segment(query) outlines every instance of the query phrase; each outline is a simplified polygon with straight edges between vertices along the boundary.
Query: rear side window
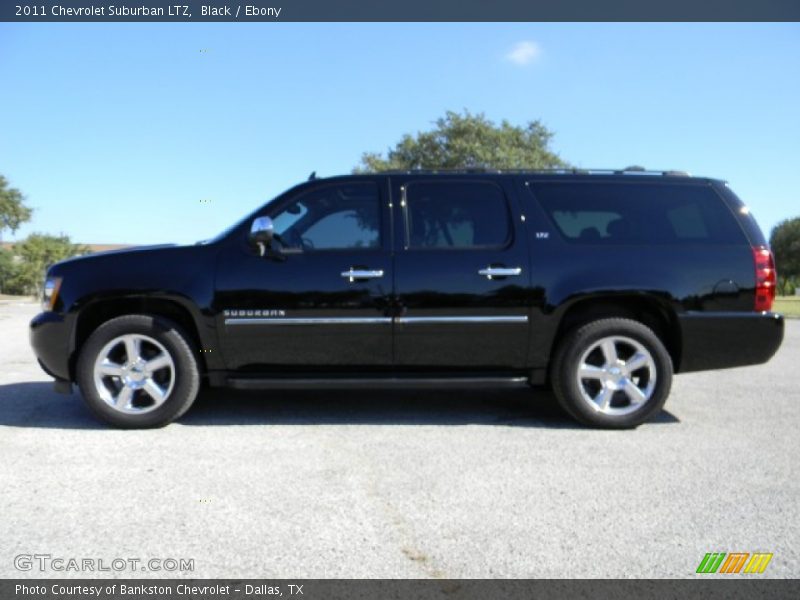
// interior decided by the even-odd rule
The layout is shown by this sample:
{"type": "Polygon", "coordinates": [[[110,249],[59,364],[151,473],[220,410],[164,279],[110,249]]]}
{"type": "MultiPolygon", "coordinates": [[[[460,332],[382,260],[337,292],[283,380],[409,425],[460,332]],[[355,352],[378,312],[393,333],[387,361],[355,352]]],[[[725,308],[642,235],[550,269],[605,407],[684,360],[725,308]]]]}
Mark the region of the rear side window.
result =
{"type": "Polygon", "coordinates": [[[504,246],[511,237],[509,211],[503,191],[495,184],[488,182],[437,181],[433,182],[412,182],[406,186],[405,208],[407,247],[417,249],[456,249],[504,246]]]}
{"type": "Polygon", "coordinates": [[[747,242],[734,217],[723,201],[710,187],[701,185],[598,182],[544,182],[529,185],[536,197],[560,233],[570,242],[590,244],[658,244],[695,243],[708,244],[735,244],[747,242]]]}

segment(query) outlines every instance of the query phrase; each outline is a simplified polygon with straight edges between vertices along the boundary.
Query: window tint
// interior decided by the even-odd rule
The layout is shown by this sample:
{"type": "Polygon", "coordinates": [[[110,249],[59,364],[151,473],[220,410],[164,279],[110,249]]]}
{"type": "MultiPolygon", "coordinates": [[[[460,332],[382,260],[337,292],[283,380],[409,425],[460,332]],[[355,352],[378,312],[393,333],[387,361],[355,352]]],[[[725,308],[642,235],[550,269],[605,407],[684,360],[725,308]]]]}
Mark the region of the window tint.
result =
{"type": "Polygon", "coordinates": [[[283,252],[357,248],[374,248],[380,246],[380,202],[377,186],[370,181],[339,185],[329,185],[307,192],[272,217],[277,240],[283,252]]]}
{"type": "Polygon", "coordinates": [[[567,237],[578,239],[599,239],[609,236],[608,229],[609,225],[619,220],[621,216],[618,212],[598,211],[574,211],[554,210],[552,215],[558,226],[567,237]]]}
{"type": "Polygon", "coordinates": [[[406,223],[409,248],[455,248],[496,247],[504,245],[510,239],[510,223],[507,205],[502,190],[494,184],[487,182],[438,181],[434,182],[413,182],[406,187],[406,223]]]}
{"type": "Polygon", "coordinates": [[[710,237],[710,233],[707,228],[701,210],[697,204],[685,204],[675,208],[667,210],[667,216],[677,237],[681,239],[706,239],[710,237]]]}
{"type": "Polygon", "coordinates": [[[704,185],[595,182],[588,183],[556,182],[532,184],[533,192],[560,232],[567,240],[575,243],[628,244],[664,244],[687,242],[717,244],[746,242],[743,234],[734,217],[721,198],[710,188],[704,185]]]}
{"type": "Polygon", "coordinates": [[[346,210],[333,213],[322,218],[308,228],[302,236],[308,240],[312,240],[315,248],[368,247],[374,247],[378,245],[378,231],[369,227],[362,227],[362,221],[360,215],[368,215],[368,220],[373,220],[374,214],[367,214],[371,211],[346,210]]]}

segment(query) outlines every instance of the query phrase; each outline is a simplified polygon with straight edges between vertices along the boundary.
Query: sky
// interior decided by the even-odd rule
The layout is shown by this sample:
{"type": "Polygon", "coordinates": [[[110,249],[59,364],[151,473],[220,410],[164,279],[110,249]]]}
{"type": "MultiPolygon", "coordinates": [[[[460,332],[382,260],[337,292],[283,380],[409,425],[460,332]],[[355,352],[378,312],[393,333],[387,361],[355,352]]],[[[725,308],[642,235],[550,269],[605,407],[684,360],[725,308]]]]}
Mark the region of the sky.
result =
{"type": "Polygon", "coordinates": [[[365,151],[385,151],[405,134],[427,129],[448,110],[482,112],[491,119],[521,125],[538,119],[553,132],[552,149],[574,166],[604,168],[639,165],[725,179],[750,207],[766,234],[781,219],[800,215],[800,23],[786,24],[311,23],[1,24],[0,38],[0,173],[25,194],[34,219],[3,241],[22,239],[32,232],[63,233],[80,243],[189,243],[212,236],[314,171],[321,177],[350,172],[365,151]]]}

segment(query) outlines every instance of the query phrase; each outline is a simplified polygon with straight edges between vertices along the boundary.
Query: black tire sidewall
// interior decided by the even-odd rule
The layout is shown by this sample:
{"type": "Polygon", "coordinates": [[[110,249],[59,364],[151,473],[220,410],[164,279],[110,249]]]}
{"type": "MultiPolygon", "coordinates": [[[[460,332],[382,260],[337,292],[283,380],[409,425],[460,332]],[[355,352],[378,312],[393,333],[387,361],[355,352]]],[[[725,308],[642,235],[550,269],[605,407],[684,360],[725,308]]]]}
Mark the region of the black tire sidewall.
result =
{"type": "Polygon", "coordinates": [[[662,342],[652,330],[640,322],[621,318],[611,318],[591,322],[580,327],[570,333],[560,345],[555,359],[552,377],[554,390],[559,401],[564,409],[577,420],[587,425],[605,428],[632,428],[648,420],[661,411],[670,391],[673,371],[672,360],[662,342]],[[578,382],[575,376],[577,365],[585,351],[598,340],[611,336],[621,336],[628,337],[642,344],[652,356],[656,367],[656,385],[651,398],[640,408],[631,414],[615,416],[599,413],[591,408],[582,397],[578,382]]]}
{"type": "Polygon", "coordinates": [[[148,428],[164,426],[185,412],[194,400],[199,388],[199,373],[196,359],[188,338],[175,323],[161,317],[146,315],[126,315],[106,322],[95,330],[81,349],[76,370],[77,382],[86,403],[95,415],[112,425],[123,428],[148,428]],[[95,390],[93,369],[97,355],[108,342],[117,337],[126,334],[141,334],[153,338],[164,346],[171,356],[175,365],[175,383],[169,398],[155,410],[138,415],[120,413],[108,405],[95,390]]]}

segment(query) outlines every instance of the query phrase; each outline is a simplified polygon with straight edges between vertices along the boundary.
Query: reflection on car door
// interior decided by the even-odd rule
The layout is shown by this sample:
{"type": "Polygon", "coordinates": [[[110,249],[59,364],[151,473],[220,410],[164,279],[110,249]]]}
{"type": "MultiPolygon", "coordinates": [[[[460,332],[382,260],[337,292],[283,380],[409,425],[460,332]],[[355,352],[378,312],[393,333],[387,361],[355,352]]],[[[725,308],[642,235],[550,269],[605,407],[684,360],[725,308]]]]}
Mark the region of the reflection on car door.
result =
{"type": "Polygon", "coordinates": [[[263,258],[244,244],[223,250],[218,263],[216,299],[219,338],[228,368],[261,371],[289,367],[293,369],[335,367],[392,366],[392,319],[388,311],[392,288],[392,264],[389,249],[389,217],[384,178],[376,177],[338,182],[317,183],[290,198],[268,206],[264,214],[272,218],[275,229],[274,254],[263,258]]]}
{"type": "Polygon", "coordinates": [[[441,177],[431,181],[420,177],[396,178],[392,176],[392,196],[401,200],[395,208],[395,289],[400,311],[395,328],[395,361],[399,368],[462,368],[511,369],[525,367],[528,339],[528,311],[526,291],[530,277],[526,237],[511,205],[514,193],[501,181],[487,178],[471,181],[441,177]]]}

